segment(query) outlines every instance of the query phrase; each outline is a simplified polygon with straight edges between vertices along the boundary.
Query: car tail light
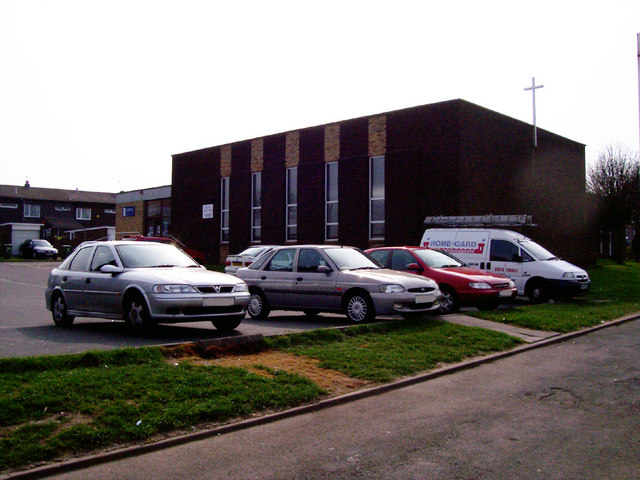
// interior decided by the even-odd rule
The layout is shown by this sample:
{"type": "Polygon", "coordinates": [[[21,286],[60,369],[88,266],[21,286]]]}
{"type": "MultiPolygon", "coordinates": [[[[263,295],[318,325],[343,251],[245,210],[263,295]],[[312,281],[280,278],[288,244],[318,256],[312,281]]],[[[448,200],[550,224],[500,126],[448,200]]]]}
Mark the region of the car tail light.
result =
{"type": "Polygon", "coordinates": [[[244,264],[245,268],[246,267],[252,264],[254,262],[250,261],[245,261],[244,264]]]}
{"type": "Polygon", "coordinates": [[[231,265],[231,261],[227,260],[226,262],[225,260],[225,266],[229,266],[231,265]]]}

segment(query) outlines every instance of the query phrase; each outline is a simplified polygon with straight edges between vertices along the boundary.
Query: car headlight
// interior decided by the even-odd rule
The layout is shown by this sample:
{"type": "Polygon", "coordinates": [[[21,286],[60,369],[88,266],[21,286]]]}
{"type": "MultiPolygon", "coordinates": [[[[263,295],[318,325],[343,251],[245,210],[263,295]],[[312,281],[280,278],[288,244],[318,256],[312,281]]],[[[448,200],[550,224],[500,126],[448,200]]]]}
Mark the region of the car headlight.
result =
{"type": "Polygon", "coordinates": [[[160,294],[178,294],[193,293],[197,293],[197,290],[193,286],[184,284],[161,284],[159,285],[155,285],[152,289],[153,293],[160,294]]]}
{"type": "Polygon", "coordinates": [[[405,291],[405,289],[402,285],[394,284],[389,284],[387,285],[380,285],[379,290],[380,288],[380,292],[385,293],[401,293],[405,291]]]}
{"type": "Polygon", "coordinates": [[[472,282],[468,284],[471,288],[478,289],[490,289],[492,288],[490,284],[483,282],[472,282]]]}
{"type": "Polygon", "coordinates": [[[566,272],[563,274],[563,278],[576,278],[576,277],[575,273],[571,272],[566,272]]]}
{"type": "Polygon", "coordinates": [[[511,288],[515,288],[515,282],[512,280],[510,280],[509,283],[509,287],[511,288]]]}
{"type": "Polygon", "coordinates": [[[248,287],[246,283],[240,283],[242,284],[237,284],[234,288],[234,292],[246,292],[248,291],[248,287]]]}

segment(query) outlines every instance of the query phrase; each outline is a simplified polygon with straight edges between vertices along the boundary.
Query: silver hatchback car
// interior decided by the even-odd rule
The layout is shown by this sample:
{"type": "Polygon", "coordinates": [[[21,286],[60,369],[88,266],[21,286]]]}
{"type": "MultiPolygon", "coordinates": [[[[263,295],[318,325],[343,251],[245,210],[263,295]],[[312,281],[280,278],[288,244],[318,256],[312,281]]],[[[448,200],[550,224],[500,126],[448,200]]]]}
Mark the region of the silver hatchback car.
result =
{"type": "Polygon", "coordinates": [[[430,279],[411,274],[384,269],[360,250],[352,247],[308,245],[303,246],[279,247],[259,258],[250,267],[239,269],[235,274],[248,284],[251,297],[248,309],[249,315],[254,318],[266,318],[272,309],[301,310],[310,315],[320,312],[344,312],[351,322],[371,321],[378,315],[400,314],[406,317],[437,310],[440,305],[441,294],[436,283],[430,279]]]}
{"type": "Polygon", "coordinates": [[[227,331],[235,329],[245,316],[249,298],[247,285],[237,277],[207,270],[179,249],[171,245],[148,242],[120,241],[90,242],[79,247],[56,269],[51,272],[45,292],[46,307],[52,311],[53,320],[57,326],[70,326],[76,316],[123,319],[135,329],[156,323],[171,323],[201,321],[211,321],[218,330],[227,331]]]}

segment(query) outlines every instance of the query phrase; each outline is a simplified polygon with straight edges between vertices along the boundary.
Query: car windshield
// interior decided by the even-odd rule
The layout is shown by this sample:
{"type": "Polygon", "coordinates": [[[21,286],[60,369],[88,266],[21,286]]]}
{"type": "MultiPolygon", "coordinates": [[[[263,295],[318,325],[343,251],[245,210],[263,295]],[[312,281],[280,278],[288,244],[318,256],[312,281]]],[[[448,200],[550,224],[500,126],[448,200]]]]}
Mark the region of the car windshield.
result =
{"type": "Polygon", "coordinates": [[[51,247],[51,244],[46,240],[33,240],[34,246],[47,247],[51,247]]]}
{"type": "Polygon", "coordinates": [[[518,242],[525,250],[535,258],[539,260],[555,260],[558,258],[543,247],[532,241],[528,240],[522,240],[518,242]]]}
{"type": "Polygon", "coordinates": [[[455,258],[440,251],[423,249],[425,250],[416,250],[412,251],[430,268],[441,268],[460,267],[465,265],[455,258]]]}
{"type": "Polygon", "coordinates": [[[336,265],[341,270],[366,269],[377,269],[380,267],[375,264],[373,260],[357,249],[351,248],[330,248],[324,250],[324,251],[336,265]]]}
{"type": "Polygon", "coordinates": [[[165,267],[200,267],[197,263],[187,255],[177,248],[167,244],[142,242],[138,244],[117,245],[116,249],[125,268],[142,268],[165,267]]]}

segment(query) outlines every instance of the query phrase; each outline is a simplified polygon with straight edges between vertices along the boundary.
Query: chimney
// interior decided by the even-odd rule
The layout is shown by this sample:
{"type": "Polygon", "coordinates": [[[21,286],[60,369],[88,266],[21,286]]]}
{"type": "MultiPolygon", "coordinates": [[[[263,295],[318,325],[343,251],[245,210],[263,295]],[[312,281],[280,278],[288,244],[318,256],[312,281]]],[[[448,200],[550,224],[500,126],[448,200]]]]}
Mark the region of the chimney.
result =
{"type": "Polygon", "coordinates": [[[26,178],[24,187],[26,188],[30,188],[30,184],[28,178],[27,180],[26,178]]]}

